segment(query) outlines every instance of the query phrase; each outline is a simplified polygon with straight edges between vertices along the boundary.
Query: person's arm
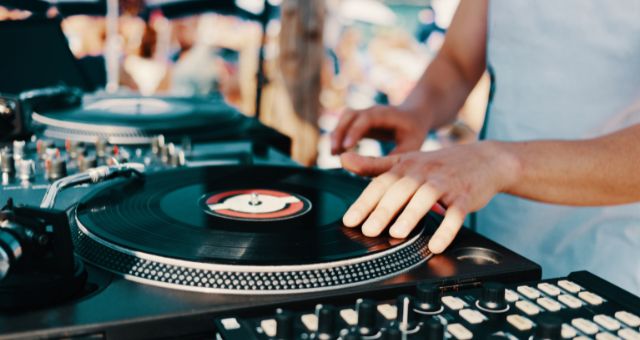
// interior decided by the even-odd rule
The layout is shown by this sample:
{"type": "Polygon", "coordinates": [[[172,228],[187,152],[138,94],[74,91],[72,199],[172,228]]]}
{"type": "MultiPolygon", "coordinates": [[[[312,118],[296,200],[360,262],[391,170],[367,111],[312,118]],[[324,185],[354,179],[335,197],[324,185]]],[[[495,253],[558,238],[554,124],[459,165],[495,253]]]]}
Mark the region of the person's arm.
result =
{"type": "Polygon", "coordinates": [[[345,225],[351,227],[362,225],[362,232],[368,236],[377,236],[397,217],[388,230],[393,237],[405,238],[436,202],[442,202],[447,208],[444,220],[429,242],[429,249],[436,254],[442,252],[453,240],[468,213],[482,209],[499,191],[538,201],[558,204],[584,206],[625,204],[640,200],[640,123],[612,134],[597,138],[578,141],[548,141],[508,142],[488,141],[452,147],[434,152],[417,152],[378,158],[365,157],[352,153],[342,154],[343,167],[360,175],[377,176],[349,209],[343,219],[345,225]]]}
{"type": "Polygon", "coordinates": [[[486,68],[486,44],[488,0],[461,0],[447,32],[441,49],[425,71],[412,91],[400,106],[402,109],[418,112],[421,116],[426,118],[431,129],[436,129],[453,122],[469,94],[479,80],[486,68]]]}
{"type": "Polygon", "coordinates": [[[397,145],[395,153],[410,151],[419,149],[429,129],[435,129],[453,121],[471,91],[482,75],[486,66],[485,53],[486,49],[487,17],[488,0],[461,0],[445,38],[443,46],[403,103],[397,106],[376,106],[363,110],[348,110],[342,116],[331,137],[332,153],[336,154],[352,148],[362,137],[370,137],[382,139],[394,139],[397,145]]]}

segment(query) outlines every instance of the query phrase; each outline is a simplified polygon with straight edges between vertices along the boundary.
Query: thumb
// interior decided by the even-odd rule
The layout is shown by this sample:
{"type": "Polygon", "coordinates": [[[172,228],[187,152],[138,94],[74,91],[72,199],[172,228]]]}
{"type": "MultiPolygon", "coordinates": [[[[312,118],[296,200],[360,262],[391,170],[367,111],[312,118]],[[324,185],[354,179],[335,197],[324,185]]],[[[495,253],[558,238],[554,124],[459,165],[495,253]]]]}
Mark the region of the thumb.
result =
{"type": "Polygon", "coordinates": [[[388,171],[398,162],[399,156],[394,155],[385,157],[374,157],[362,156],[352,152],[348,152],[341,155],[341,162],[343,167],[347,170],[362,176],[372,177],[388,171]]]}

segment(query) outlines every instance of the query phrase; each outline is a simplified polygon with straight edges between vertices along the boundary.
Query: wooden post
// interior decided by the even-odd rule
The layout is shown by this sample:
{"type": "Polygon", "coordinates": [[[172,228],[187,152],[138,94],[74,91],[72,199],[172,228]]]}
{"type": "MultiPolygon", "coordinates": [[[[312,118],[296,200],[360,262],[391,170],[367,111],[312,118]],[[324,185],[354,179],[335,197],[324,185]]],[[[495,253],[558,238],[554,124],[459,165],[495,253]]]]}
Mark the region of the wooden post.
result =
{"type": "Polygon", "coordinates": [[[288,129],[292,141],[292,155],[295,160],[306,165],[314,165],[317,157],[317,147],[319,136],[318,125],[318,118],[320,113],[321,69],[325,55],[323,41],[324,20],[326,11],[325,0],[283,0],[281,6],[281,16],[280,49],[279,64],[285,89],[291,102],[294,115],[290,121],[280,123],[295,125],[288,129]]]}

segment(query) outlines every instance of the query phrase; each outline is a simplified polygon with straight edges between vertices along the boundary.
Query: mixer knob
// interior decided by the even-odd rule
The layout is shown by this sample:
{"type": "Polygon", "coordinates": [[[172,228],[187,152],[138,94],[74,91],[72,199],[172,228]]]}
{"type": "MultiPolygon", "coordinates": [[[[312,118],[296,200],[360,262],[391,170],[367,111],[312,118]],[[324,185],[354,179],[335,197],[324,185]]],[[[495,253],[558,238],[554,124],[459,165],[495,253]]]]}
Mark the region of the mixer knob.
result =
{"type": "Polygon", "coordinates": [[[83,172],[88,170],[89,169],[94,168],[98,166],[97,159],[93,156],[82,156],[78,158],[78,168],[80,172],[83,172]]]}
{"type": "Polygon", "coordinates": [[[367,299],[361,299],[356,302],[357,320],[357,329],[360,334],[365,336],[372,335],[378,332],[377,321],[377,305],[375,301],[367,299]]]}
{"type": "Polygon", "coordinates": [[[6,148],[0,152],[0,170],[5,174],[13,175],[15,172],[15,163],[13,154],[6,148]]]}
{"type": "Polygon", "coordinates": [[[318,314],[318,326],[317,331],[316,338],[321,339],[333,339],[334,337],[336,326],[336,312],[334,307],[325,305],[319,309],[318,314]]]}
{"type": "Polygon", "coordinates": [[[24,159],[19,162],[18,173],[18,177],[23,181],[28,181],[32,179],[34,177],[35,173],[35,164],[33,160],[30,160],[24,159]]]}
{"type": "Polygon", "coordinates": [[[13,150],[14,158],[17,160],[22,159],[24,156],[25,149],[26,145],[26,141],[17,140],[13,142],[13,150]]]}
{"type": "Polygon", "coordinates": [[[535,335],[532,339],[539,340],[552,340],[561,339],[562,319],[552,315],[544,314],[537,318],[537,327],[535,335]]]}
{"type": "Polygon", "coordinates": [[[164,148],[165,144],[165,140],[163,135],[159,135],[157,136],[152,138],[151,145],[151,149],[152,153],[158,156],[161,154],[161,150],[164,148]]]}
{"type": "Polygon", "coordinates": [[[441,311],[442,307],[440,297],[440,291],[439,287],[433,284],[425,282],[417,284],[417,292],[416,311],[425,313],[426,314],[432,314],[441,311]]]}
{"type": "Polygon", "coordinates": [[[346,333],[342,335],[341,335],[339,339],[344,340],[359,340],[363,339],[362,335],[356,330],[355,329],[351,329],[346,333]]]}
{"type": "Polygon", "coordinates": [[[396,327],[390,327],[382,330],[380,339],[383,340],[403,340],[403,332],[399,329],[396,327]]]}
{"type": "Polygon", "coordinates": [[[97,157],[105,157],[107,153],[107,146],[108,142],[105,138],[101,137],[100,137],[96,139],[95,146],[95,150],[97,157]]]}
{"type": "Polygon", "coordinates": [[[56,180],[67,176],[67,169],[66,162],[64,159],[60,158],[56,158],[51,161],[51,166],[50,170],[49,177],[52,180],[56,180]]]}
{"type": "Polygon", "coordinates": [[[508,309],[508,305],[505,299],[505,287],[503,284],[495,282],[487,282],[483,284],[482,295],[481,299],[477,303],[477,305],[480,309],[491,312],[503,312],[508,309]]]}
{"type": "Polygon", "coordinates": [[[444,326],[439,319],[431,318],[423,323],[417,338],[428,340],[443,340],[445,335],[444,326]]]}
{"type": "Polygon", "coordinates": [[[294,330],[293,325],[294,327],[294,319],[292,314],[288,312],[281,309],[277,309],[275,318],[276,324],[276,333],[275,338],[279,340],[283,340],[292,339],[294,330]]]}
{"type": "Polygon", "coordinates": [[[37,140],[36,143],[36,151],[38,155],[38,158],[43,159],[44,159],[46,154],[46,150],[50,149],[54,147],[54,145],[53,141],[49,140],[37,140]]]}
{"type": "Polygon", "coordinates": [[[401,331],[405,331],[414,328],[416,321],[416,314],[414,311],[414,300],[412,296],[408,295],[401,295],[396,299],[397,315],[396,321],[395,323],[401,331]]]}

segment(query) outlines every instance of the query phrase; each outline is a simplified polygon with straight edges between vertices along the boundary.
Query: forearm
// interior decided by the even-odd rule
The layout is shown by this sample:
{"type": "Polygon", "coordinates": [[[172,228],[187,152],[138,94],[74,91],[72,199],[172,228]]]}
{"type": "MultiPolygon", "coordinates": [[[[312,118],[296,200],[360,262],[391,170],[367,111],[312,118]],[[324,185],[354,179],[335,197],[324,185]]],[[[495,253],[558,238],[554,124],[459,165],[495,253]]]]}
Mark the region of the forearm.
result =
{"type": "Polygon", "coordinates": [[[505,187],[503,191],[514,195],[538,201],[557,204],[587,206],[621,204],[640,201],[640,125],[636,125],[600,138],[578,141],[563,141],[501,142],[492,142],[500,154],[509,155],[505,159],[512,160],[504,163],[514,175],[513,181],[505,187]]]}
{"type": "Polygon", "coordinates": [[[466,99],[473,88],[477,79],[472,83],[464,78],[460,72],[453,63],[444,56],[439,56],[434,59],[409,95],[400,106],[403,109],[415,113],[416,116],[424,118],[430,129],[437,129],[456,120],[458,112],[463,105],[466,99]]]}

